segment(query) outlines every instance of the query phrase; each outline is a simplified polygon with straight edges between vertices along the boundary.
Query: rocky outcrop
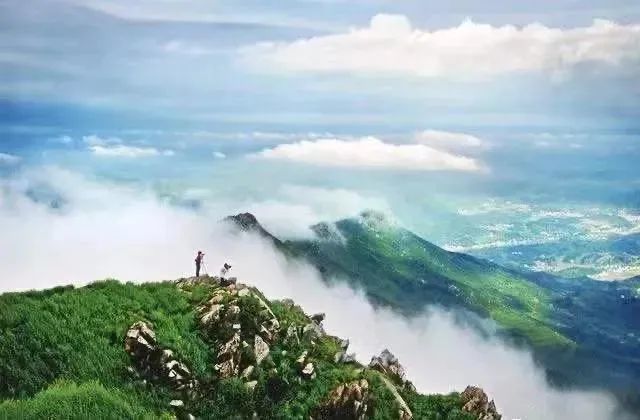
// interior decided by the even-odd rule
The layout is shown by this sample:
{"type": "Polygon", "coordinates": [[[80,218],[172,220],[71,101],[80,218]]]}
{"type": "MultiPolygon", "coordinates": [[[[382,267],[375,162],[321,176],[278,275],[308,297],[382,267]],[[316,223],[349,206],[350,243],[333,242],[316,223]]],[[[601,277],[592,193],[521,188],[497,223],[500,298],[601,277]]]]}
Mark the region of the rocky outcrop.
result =
{"type": "Polygon", "coordinates": [[[483,389],[473,386],[468,386],[461,395],[463,405],[462,410],[472,414],[479,420],[500,420],[501,416],[497,411],[495,404],[493,400],[490,401],[483,389]]]}
{"type": "MultiPolygon", "coordinates": [[[[256,367],[264,364],[269,358],[272,345],[278,340],[280,331],[280,323],[269,306],[261,296],[245,285],[236,282],[235,278],[210,277],[205,284],[209,285],[213,289],[208,300],[201,305],[197,309],[200,326],[208,338],[216,344],[216,363],[214,368],[219,378],[241,377],[247,385],[248,389],[255,388],[254,374],[256,367]]],[[[193,283],[181,283],[186,284],[190,287],[193,283]]]]}
{"type": "Polygon", "coordinates": [[[334,357],[334,363],[355,363],[356,361],[355,353],[347,354],[347,352],[350,342],[346,339],[338,339],[338,343],[340,347],[340,351],[337,352],[334,357]]]}
{"type": "Polygon", "coordinates": [[[369,384],[364,378],[360,380],[342,384],[333,390],[319,408],[317,408],[312,418],[316,420],[363,420],[372,417],[372,412],[370,402],[369,384]]]}
{"type": "Polygon", "coordinates": [[[155,333],[149,324],[143,321],[138,321],[129,328],[125,336],[124,343],[125,350],[131,357],[137,369],[137,374],[145,380],[162,381],[168,383],[175,391],[184,391],[188,394],[192,394],[197,386],[197,381],[192,378],[192,374],[185,364],[178,360],[170,349],[163,348],[157,343],[155,333]]]}
{"type": "Polygon", "coordinates": [[[277,238],[263,228],[254,215],[250,213],[242,213],[235,215],[226,217],[223,221],[241,232],[252,232],[257,234],[273,243],[278,248],[285,246],[284,245],[281,240],[277,238]]]}
{"type": "Polygon", "coordinates": [[[384,349],[379,356],[372,357],[369,367],[382,373],[388,376],[396,383],[403,386],[407,381],[405,371],[403,367],[398,360],[388,349],[384,349]]]}

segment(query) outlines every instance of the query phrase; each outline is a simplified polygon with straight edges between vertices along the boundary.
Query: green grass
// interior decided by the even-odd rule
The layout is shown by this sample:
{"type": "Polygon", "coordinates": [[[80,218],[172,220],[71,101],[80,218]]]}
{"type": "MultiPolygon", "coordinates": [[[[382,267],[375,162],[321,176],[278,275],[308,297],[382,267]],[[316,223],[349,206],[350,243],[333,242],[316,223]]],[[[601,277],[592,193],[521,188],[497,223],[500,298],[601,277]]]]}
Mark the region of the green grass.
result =
{"type": "MultiPolygon", "coordinates": [[[[181,397],[161,383],[152,381],[144,383],[126,370],[133,364],[124,350],[123,341],[127,328],[139,319],[152,323],[160,346],[171,349],[191,370],[200,384],[200,396],[186,402],[186,409],[201,419],[251,418],[254,412],[268,419],[306,419],[338,384],[364,378],[370,381],[376,419],[386,419],[398,412],[397,402],[376,373],[355,364],[336,364],[333,357],[339,349],[339,339],[324,335],[314,341],[287,341],[282,338],[272,345],[270,354],[254,372],[258,383],[253,393],[237,378],[221,380],[214,375],[215,350],[230,334],[223,328],[202,331],[198,323],[195,308],[211,296],[215,288],[208,286],[194,286],[183,292],[169,282],[137,285],[109,280],[81,288],[64,287],[38,292],[0,294],[0,419],[29,419],[36,418],[65,419],[133,419],[170,418],[169,400],[181,397]],[[314,364],[317,375],[313,380],[302,380],[296,360],[304,350],[309,350],[309,360],[314,364]]],[[[459,398],[425,400],[406,390],[407,401],[412,410],[426,415],[414,418],[455,419],[460,406],[459,398]]],[[[284,302],[270,302],[257,292],[276,314],[283,332],[292,324],[300,328],[311,321],[300,307],[284,302]]],[[[246,296],[239,299],[243,339],[255,333],[264,310],[255,297],[246,296]]],[[[254,360],[246,357],[244,364],[254,360]]]]}
{"type": "Polygon", "coordinates": [[[157,413],[146,409],[130,401],[122,391],[115,389],[107,389],[96,381],[87,382],[79,385],[66,381],[59,381],[30,398],[18,400],[9,400],[0,402],[0,420],[55,419],[81,420],[90,419],[114,420],[127,419],[172,419],[168,413],[157,413]]]}
{"type": "Polygon", "coordinates": [[[140,318],[151,322],[161,343],[173,349],[178,357],[189,361],[189,367],[200,375],[211,369],[208,346],[201,338],[195,326],[195,318],[192,305],[170,282],[145,285],[121,284],[115,281],[104,281],[82,288],[55,289],[42,292],[4,294],[0,296],[0,375],[0,398],[25,398],[33,395],[58,379],[72,380],[80,383],[96,379],[106,387],[123,387],[127,392],[126,398],[131,402],[163,411],[172,396],[160,388],[150,392],[126,381],[130,358],[123,350],[123,338],[128,327],[140,318]]]}

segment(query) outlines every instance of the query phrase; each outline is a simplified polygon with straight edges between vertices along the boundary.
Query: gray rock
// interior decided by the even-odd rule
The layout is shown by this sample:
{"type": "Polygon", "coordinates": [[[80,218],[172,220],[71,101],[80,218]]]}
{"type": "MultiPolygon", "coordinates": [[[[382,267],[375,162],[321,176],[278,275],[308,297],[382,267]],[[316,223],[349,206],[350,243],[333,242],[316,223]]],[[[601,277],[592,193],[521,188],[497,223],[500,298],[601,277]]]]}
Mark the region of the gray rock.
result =
{"type": "Polygon", "coordinates": [[[306,349],[298,358],[296,361],[296,362],[301,368],[304,366],[307,359],[308,352],[306,349]]]}
{"type": "Polygon", "coordinates": [[[173,400],[168,404],[172,407],[176,408],[180,407],[184,407],[184,402],[181,400],[173,400]]]}
{"type": "Polygon", "coordinates": [[[245,387],[251,391],[253,391],[255,388],[258,382],[255,379],[254,381],[250,381],[245,383],[245,387]]]}
{"type": "Polygon", "coordinates": [[[252,374],[255,368],[253,365],[249,365],[242,371],[241,376],[242,379],[249,379],[252,374]]]}
{"type": "Polygon", "coordinates": [[[382,373],[392,378],[396,382],[403,385],[406,381],[405,372],[403,367],[395,356],[387,349],[384,349],[379,356],[374,356],[371,360],[369,367],[382,373]]]}
{"type": "Polygon", "coordinates": [[[317,324],[321,324],[325,318],[325,313],[318,313],[311,316],[311,320],[317,323],[317,324]]]}
{"type": "Polygon", "coordinates": [[[324,336],[324,331],[320,325],[314,322],[312,322],[304,326],[303,331],[303,337],[308,340],[315,340],[320,337],[324,336]]]}
{"type": "Polygon", "coordinates": [[[472,386],[468,386],[460,396],[463,404],[462,410],[475,416],[479,420],[500,420],[502,416],[497,412],[495,404],[493,400],[489,401],[488,397],[482,388],[472,386]]]}
{"type": "Polygon", "coordinates": [[[356,362],[356,358],[355,353],[348,354],[344,351],[340,351],[335,354],[334,359],[335,363],[354,363],[356,362]]]}
{"type": "Polygon", "coordinates": [[[302,376],[306,379],[311,379],[315,378],[316,374],[315,373],[315,369],[313,363],[310,362],[305,365],[301,372],[302,376]]]}
{"type": "Polygon", "coordinates": [[[298,344],[300,343],[300,339],[298,335],[298,331],[297,327],[293,324],[292,324],[287,328],[286,335],[286,340],[290,341],[296,341],[294,342],[298,344]]]}
{"type": "Polygon", "coordinates": [[[364,420],[371,417],[372,413],[371,408],[369,390],[369,383],[364,379],[339,385],[329,395],[325,401],[316,410],[314,418],[323,419],[364,420]]]}
{"type": "Polygon", "coordinates": [[[254,339],[254,350],[256,361],[258,365],[268,356],[270,351],[269,346],[259,335],[256,335],[254,339]]]}
{"type": "Polygon", "coordinates": [[[203,325],[207,325],[219,321],[220,317],[220,312],[225,307],[221,304],[212,304],[201,317],[200,320],[203,325]]]}

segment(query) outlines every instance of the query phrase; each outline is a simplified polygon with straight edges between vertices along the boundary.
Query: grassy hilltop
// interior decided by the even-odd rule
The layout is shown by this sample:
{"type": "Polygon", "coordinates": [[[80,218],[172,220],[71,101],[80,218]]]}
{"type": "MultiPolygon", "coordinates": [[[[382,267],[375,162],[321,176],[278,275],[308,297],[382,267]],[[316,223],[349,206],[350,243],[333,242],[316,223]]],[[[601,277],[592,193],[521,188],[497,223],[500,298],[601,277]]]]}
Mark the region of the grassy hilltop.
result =
{"type": "Polygon", "coordinates": [[[37,292],[0,294],[0,419],[65,418],[100,418],[104,419],[143,418],[290,418],[463,419],[476,419],[480,409],[492,411],[487,400],[474,389],[447,395],[422,395],[416,392],[397,361],[382,358],[372,367],[360,365],[347,352],[348,342],[326,334],[321,327],[322,316],[309,317],[291,301],[269,301],[258,290],[212,278],[201,281],[188,280],[137,285],[110,280],[98,282],[82,288],[63,287],[37,292]]]}

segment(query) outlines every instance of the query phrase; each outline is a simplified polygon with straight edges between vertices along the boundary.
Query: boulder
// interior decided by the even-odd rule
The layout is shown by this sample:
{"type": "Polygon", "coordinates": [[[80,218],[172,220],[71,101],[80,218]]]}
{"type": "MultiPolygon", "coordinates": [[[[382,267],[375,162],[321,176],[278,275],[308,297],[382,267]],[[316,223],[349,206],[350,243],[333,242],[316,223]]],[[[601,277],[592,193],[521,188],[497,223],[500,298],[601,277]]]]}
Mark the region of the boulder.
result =
{"type": "Polygon", "coordinates": [[[315,314],[310,317],[312,321],[313,321],[318,324],[321,324],[325,318],[326,317],[324,313],[319,313],[315,314]]]}
{"type": "Polygon", "coordinates": [[[298,329],[294,324],[290,324],[287,329],[285,339],[290,342],[294,342],[298,344],[300,343],[300,339],[298,335],[298,329]]]}
{"type": "Polygon", "coordinates": [[[184,402],[181,400],[171,400],[169,404],[170,406],[176,408],[180,407],[184,407],[184,402]]]}
{"type": "Polygon", "coordinates": [[[305,340],[314,341],[318,338],[324,336],[324,331],[322,327],[318,324],[314,322],[310,322],[310,323],[304,326],[302,334],[305,340]]]}
{"type": "Polygon", "coordinates": [[[346,354],[350,343],[348,339],[342,339],[338,338],[337,341],[341,349],[341,350],[337,352],[334,356],[334,361],[337,363],[353,363],[356,361],[355,354],[356,353],[346,354]]]}
{"type": "Polygon", "coordinates": [[[406,381],[405,372],[403,367],[395,356],[387,349],[384,349],[379,356],[374,356],[371,360],[369,367],[382,373],[390,377],[396,384],[404,385],[406,381]]]}
{"type": "Polygon", "coordinates": [[[337,363],[354,363],[356,362],[356,358],[355,353],[348,354],[343,351],[339,351],[341,352],[337,352],[334,356],[334,362],[337,363]]]}
{"type": "Polygon", "coordinates": [[[238,375],[239,364],[240,360],[240,334],[236,332],[231,339],[219,347],[217,358],[217,364],[213,367],[218,373],[219,377],[223,378],[227,378],[238,375]]]}
{"type": "Polygon", "coordinates": [[[220,312],[225,307],[221,304],[212,304],[208,309],[201,317],[200,320],[201,324],[205,325],[209,325],[210,323],[214,323],[219,321],[220,317],[220,312]]]}
{"type": "Polygon", "coordinates": [[[256,360],[258,366],[269,354],[270,349],[268,344],[257,334],[254,339],[254,352],[256,360]]]}
{"type": "Polygon", "coordinates": [[[242,371],[241,375],[240,375],[242,379],[246,379],[250,378],[255,368],[253,365],[249,365],[242,371]]]}
{"type": "Polygon", "coordinates": [[[310,362],[305,365],[301,372],[302,376],[306,379],[314,379],[316,375],[315,373],[315,369],[313,363],[310,362]]]}
{"type": "Polygon", "coordinates": [[[255,388],[258,382],[258,381],[253,380],[255,381],[250,381],[245,383],[245,387],[251,391],[253,391],[255,388]]]}
{"type": "Polygon", "coordinates": [[[156,341],[156,336],[150,325],[142,321],[138,321],[129,328],[125,336],[124,344],[125,350],[132,358],[138,370],[139,375],[143,377],[144,381],[161,379],[167,382],[174,390],[191,389],[195,388],[197,383],[192,377],[191,373],[185,364],[175,358],[173,351],[161,348],[156,341]]]}
{"type": "Polygon", "coordinates": [[[296,361],[297,365],[302,368],[305,364],[306,360],[307,360],[308,352],[306,349],[298,358],[296,361]]]}
{"type": "Polygon", "coordinates": [[[227,287],[233,285],[235,285],[237,282],[237,278],[235,277],[231,277],[227,278],[220,278],[220,285],[223,287],[227,287]]]}
{"type": "Polygon", "coordinates": [[[320,407],[316,408],[312,417],[317,420],[341,419],[348,420],[363,420],[371,417],[373,413],[371,409],[369,390],[369,383],[364,379],[340,385],[334,389],[320,407]]]}
{"type": "Polygon", "coordinates": [[[501,420],[501,415],[497,412],[495,404],[493,400],[490,401],[483,389],[473,386],[468,386],[461,395],[461,399],[463,404],[462,410],[472,414],[479,420],[501,420]]]}
{"type": "Polygon", "coordinates": [[[126,352],[132,356],[137,357],[142,357],[146,356],[154,350],[156,346],[156,337],[155,332],[151,329],[150,325],[142,321],[138,321],[131,325],[126,334],[124,344],[126,352]]]}

